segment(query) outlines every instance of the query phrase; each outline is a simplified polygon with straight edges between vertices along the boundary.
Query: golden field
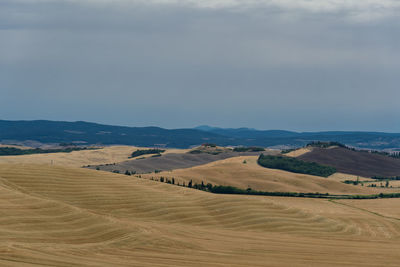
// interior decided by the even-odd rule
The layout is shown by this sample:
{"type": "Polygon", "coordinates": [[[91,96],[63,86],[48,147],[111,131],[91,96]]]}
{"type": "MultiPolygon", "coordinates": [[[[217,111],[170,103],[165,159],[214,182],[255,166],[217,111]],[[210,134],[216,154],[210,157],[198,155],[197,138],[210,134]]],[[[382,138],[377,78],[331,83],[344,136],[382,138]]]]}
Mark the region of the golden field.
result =
{"type": "Polygon", "coordinates": [[[78,168],[32,164],[0,164],[0,204],[1,208],[0,231],[0,265],[5,266],[339,266],[398,266],[400,243],[399,199],[358,201],[268,197],[254,196],[219,195],[128,176],[78,168]]]}
{"type": "MultiPolygon", "coordinates": [[[[94,165],[116,163],[123,161],[129,160],[130,155],[136,150],[141,149],[149,149],[147,148],[128,146],[110,146],[92,150],[85,150],[75,151],[68,153],[58,153],[36,154],[12,156],[0,156],[0,164],[5,163],[30,164],[41,164],[74,167],[81,167],[87,165],[94,165]]],[[[173,153],[184,153],[188,151],[183,149],[168,149],[162,154],[173,153]]],[[[148,157],[152,155],[144,155],[141,157],[148,157]]],[[[3,145],[9,147],[9,145],[3,145]]]]}
{"type": "MultiPolygon", "coordinates": [[[[356,179],[356,176],[343,174],[338,173],[329,178],[325,178],[309,175],[293,173],[281,170],[265,168],[258,165],[256,156],[241,156],[217,161],[207,164],[190,168],[161,172],[157,174],[153,173],[141,175],[141,177],[149,179],[158,179],[162,177],[170,179],[174,178],[176,182],[181,184],[185,182],[186,186],[191,179],[195,183],[211,183],[214,185],[229,185],[244,189],[249,187],[256,190],[274,192],[302,192],[307,193],[314,192],[336,194],[371,194],[383,192],[400,192],[399,188],[374,188],[344,184],[341,181],[348,179],[356,179]]],[[[362,180],[367,178],[360,178],[362,180]]]]}
{"type": "Polygon", "coordinates": [[[92,150],[85,150],[75,151],[68,153],[56,153],[36,154],[12,156],[0,156],[0,164],[5,163],[32,164],[32,163],[37,164],[56,165],[74,167],[80,167],[86,165],[112,163],[127,160],[130,155],[137,148],[130,146],[111,146],[103,148],[92,150]]]}
{"type": "Polygon", "coordinates": [[[285,156],[292,157],[298,157],[311,151],[312,151],[312,148],[310,147],[303,147],[305,148],[301,148],[297,149],[285,154],[285,156]]]}
{"type": "MultiPolygon", "coordinates": [[[[400,199],[350,200],[337,200],[214,194],[150,180],[152,176],[175,177],[177,181],[203,181],[219,184],[270,191],[353,193],[364,194],[373,193],[381,189],[341,184],[349,175],[341,174],[328,178],[303,175],[259,167],[254,156],[235,157],[190,168],[143,175],[138,177],[80,168],[88,164],[100,164],[125,161],[136,148],[127,146],[115,146],[101,149],[63,153],[0,157],[0,266],[398,266],[400,243],[400,199]]],[[[188,150],[167,150],[166,153],[182,153],[188,150]]]]}

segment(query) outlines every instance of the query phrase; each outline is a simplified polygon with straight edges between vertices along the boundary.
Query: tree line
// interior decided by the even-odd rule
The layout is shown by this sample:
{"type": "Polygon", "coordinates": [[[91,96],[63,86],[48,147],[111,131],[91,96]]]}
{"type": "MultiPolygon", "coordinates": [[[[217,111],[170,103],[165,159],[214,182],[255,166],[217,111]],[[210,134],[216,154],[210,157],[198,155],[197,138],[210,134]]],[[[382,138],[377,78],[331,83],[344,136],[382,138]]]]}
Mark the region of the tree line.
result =
{"type": "Polygon", "coordinates": [[[268,168],[279,169],[296,173],[306,174],[324,177],[327,177],[333,174],[337,171],[334,167],[322,165],[314,162],[307,162],[294,158],[283,156],[279,156],[267,155],[261,154],[258,159],[258,164],[264,167],[268,168]]]}
{"type": "Polygon", "coordinates": [[[59,153],[63,152],[65,153],[69,153],[73,151],[87,150],[91,150],[98,149],[98,148],[78,147],[72,147],[56,149],[43,149],[39,148],[27,149],[21,149],[13,147],[0,147],[0,156],[24,155],[34,154],[51,153],[59,153]]]}
{"type": "MultiPolygon", "coordinates": [[[[170,178],[161,176],[159,179],[153,177],[149,180],[157,181],[174,185],[179,186],[185,187],[217,194],[230,194],[247,195],[270,196],[290,197],[313,198],[340,199],[366,199],[389,198],[400,198],[400,193],[385,193],[366,195],[338,195],[326,193],[314,192],[309,193],[295,192],[272,192],[255,190],[251,188],[243,189],[232,186],[218,185],[214,185],[210,183],[205,184],[202,180],[201,183],[194,182],[191,179],[187,184],[184,182],[180,183],[176,181],[175,177],[170,178]]],[[[141,176],[137,174],[136,178],[141,178],[141,176]]]]}
{"type": "Polygon", "coordinates": [[[139,149],[137,150],[133,152],[132,151],[131,158],[137,157],[142,155],[151,154],[162,155],[160,154],[166,151],[162,149],[149,149],[141,150],[139,149]]]}

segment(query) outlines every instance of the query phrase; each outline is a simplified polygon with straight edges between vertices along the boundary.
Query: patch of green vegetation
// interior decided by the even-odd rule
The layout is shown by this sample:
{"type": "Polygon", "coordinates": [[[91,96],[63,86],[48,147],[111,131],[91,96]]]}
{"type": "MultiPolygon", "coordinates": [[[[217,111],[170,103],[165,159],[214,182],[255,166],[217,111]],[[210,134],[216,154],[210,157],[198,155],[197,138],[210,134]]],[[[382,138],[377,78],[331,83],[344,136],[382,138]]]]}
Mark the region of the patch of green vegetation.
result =
{"type": "Polygon", "coordinates": [[[196,149],[197,150],[192,150],[187,153],[194,154],[199,154],[203,153],[203,151],[196,149]]]}
{"type": "Polygon", "coordinates": [[[206,143],[202,144],[202,146],[207,147],[211,147],[215,148],[217,145],[213,143],[206,143]]]}
{"type": "Polygon", "coordinates": [[[377,154],[390,157],[395,158],[400,158],[400,152],[396,152],[390,153],[383,151],[379,151],[374,150],[370,151],[367,151],[374,154],[377,154]]]}
{"type": "Polygon", "coordinates": [[[21,149],[13,147],[0,147],[0,156],[21,155],[37,154],[52,153],[59,153],[63,152],[65,153],[69,153],[73,151],[88,150],[93,150],[98,148],[78,147],[71,147],[59,149],[43,149],[39,148],[29,149],[21,149]]]}
{"type": "Polygon", "coordinates": [[[258,164],[264,167],[268,168],[279,169],[296,173],[306,174],[324,177],[327,177],[337,172],[336,168],[319,164],[314,162],[307,162],[300,160],[296,158],[292,158],[283,156],[274,156],[261,154],[258,159],[258,164]]]}
{"type": "MultiPolygon", "coordinates": [[[[308,193],[286,192],[270,192],[254,190],[250,188],[244,189],[237,188],[232,186],[225,186],[220,185],[216,186],[212,186],[209,190],[210,192],[218,194],[238,194],[253,195],[274,196],[298,197],[322,198],[326,198],[330,196],[328,193],[308,193]]],[[[196,185],[193,187],[196,188],[196,185]]]]}
{"type": "Polygon", "coordinates": [[[379,176],[372,176],[374,177],[370,177],[373,179],[382,181],[384,180],[388,181],[389,180],[400,180],[400,176],[387,177],[379,176]]]}
{"type": "Polygon", "coordinates": [[[147,149],[145,150],[138,150],[134,151],[131,155],[131,158],[137,157],[142,155],[153,154],[160,154],[164,152],[165,152],[165,150],[159,149],[147,149]]]}
{"type": "Polygon", "coordinates": [[[357,180],[346,180],[341,182],[344,182],[342,183],[348,184],[357,185],[361,183],[357,180]]]}
{"type": "Polygon", "coordinates": [[[265,151],[265,149],[261,147],[236,147],[232,150],[235,152],[258,152],[265,151]]]}
{"type": "Polygon", "coordinates": [[[356,180],[347,180],[341,181],[346,184],[351,184],[356,185],[361,184],[363,187],[363,182],[361,182],[360,183],[359,178],[358,176],[356,180]]]}
{"type": "Polygon", "coordinates": [[[192,154],[200,154],[204,153],[213,155],[217,155],[222,153],[224,151],[220,150],[209,151],[198,149],[194,149],[196,150],[192,150],[187,153],[192,154]]]}
{"type": "Polygon", "coordinates": [[[315,147],[326,148],[330,147],[335,146],[346,148],[348,148],[347,146],[341,143],[337,142],[333,142],[329,141],[325,142],[321,141],[314,141],[306,145],[308,146],[315,147]]]}
{"type": "Polygon", "coordinates": [[[395,158],[400,158],[400,152],[392,152],[394,153],[390,153],[389,156],[395,158]]]}

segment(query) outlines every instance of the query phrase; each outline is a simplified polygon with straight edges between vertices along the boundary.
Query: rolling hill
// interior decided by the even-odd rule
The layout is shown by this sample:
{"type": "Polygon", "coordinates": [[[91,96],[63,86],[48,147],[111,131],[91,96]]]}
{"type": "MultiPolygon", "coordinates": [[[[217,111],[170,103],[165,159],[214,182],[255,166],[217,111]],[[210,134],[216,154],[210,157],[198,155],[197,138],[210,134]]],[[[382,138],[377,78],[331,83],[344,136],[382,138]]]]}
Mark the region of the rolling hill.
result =
{"type": "MultiPolygon", "coordinates": [[[[168,149],[166,154],[165,152],[160,156],[149,156],[145,158],[141,158],[131,159],[111,165],[92,165],[88,168],[109,171],[118,171],[121,173],[128,171],[140,174],[141,173],[147,173],[156,171],[168,171],[176,169],[189,168],[195,166],[203,165],[212,162],[224,159],[237,157],[247,155],[259,156],[261,152],[234,152],[231,150],[226,150],[220,153],[212,154],[214,153],[198,153],[194,154],[189,151],[179,150],[172,151],[168,149]]],[[[273,155],[280,152],[276,150],[267,150],[262,153],[273,155]]]]}
{"type": "Polygon", "coordinates": [[[333,201],[310,199],[224,195],[216,195],[200,191],[127,176],[79,168],[28,164],[0,164],[0,205],[1,209],[0,228],[0,265],[7,266],[190,266],[338,266],[397,266],[399,260],[400,220],[398,212],[393,211],[400,203],[400,199],[376,200],[363,203],[352,201],[333,201]]]}
{"type": "Polygon", "coordinates": [[[334,167],[339,171],[345,173],[367,177],[378,176],[390,177],[392,176],[400,176],[400,159],[365,151],[355,151],[342,147],[322,148],[314,147],[309,152],[299,155],[298,158],[305,161],[323,164],[334,167]]]}
{"type": "Polygon", "coordinates": [[[138,149],[137,147],[127,146],[110,146],[99,149],[75,151],[68,153],[57,153],[35,154],[28,155],[8,156],[0,156],[0,163],[29,164],[56,165],[75,167],[81,167],[85,165],[103,164],[107,164],[124,161],[128,159],[132,152],[138,149]]]}
{"type": "MultiPolygon", "coordinates": [[[[162,177],[170,179],[174,178],[176,182],[182,184],[183,182],[187,185],[190,180],[199,184],[203,181],[205,184],[210,183],[215,185],[236,186],[234,187],[245,189],[249,187],[256,190],[271,192],[297,192],[310,193],[314,192],[336,194],[372,194],[381,192],[386,190],[384,190],[345,184],[338,180],[309,175],[294,173],[275,169],[271,169],[262,167],[257,164],[257,156],[240,156],[212,162],[204,165],[194,167],[141,175],[141,177],[149,179],[158,179],[162,177]]],[[[398,192],[398,189],[387,189],[388,192],[398,192]]]]}

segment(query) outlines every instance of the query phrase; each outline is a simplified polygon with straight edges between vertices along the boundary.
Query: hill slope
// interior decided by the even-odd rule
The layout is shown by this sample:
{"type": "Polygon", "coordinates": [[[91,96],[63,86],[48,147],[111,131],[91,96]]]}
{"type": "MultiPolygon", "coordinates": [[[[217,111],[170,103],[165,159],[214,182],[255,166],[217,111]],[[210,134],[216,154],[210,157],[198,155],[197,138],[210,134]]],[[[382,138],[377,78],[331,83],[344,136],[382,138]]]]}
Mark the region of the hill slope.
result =
{"type": "Polygon", "coordinates": [[[352,174],[366,177],[379,176],[383,176],[387,177],[400,175],[400,159],[362,151],[355,151],[345,148],[340,147],[328,148],[319,148],[315,147],[309,152],[298,156],[299,159],[306,161],[319,163],[334,167],[340,172],[352,174]]]}
{"type": "MultiPolygon", "coordinates": [[[[398,220],[376,215],[346,202],[335,202],[322,200],[223,195],[214,195],[204,192],[121,175],[82,169],[32,165],[2,164],[0,168],[0,204],[2,215],[0,222],[0,264],[4,266],[33,266],[37,265],[64,266],[133,266],[249,266],[307,266],[311,265],[330,266],[339,264],[343,266],[396,266],[398,262],[400,224],[398,220]]],[[[399,199],[395,199],[389,205],[400,205],[399,199]]],[[[374,210],[379,206],[379,202],[374,202],[374,210]]]]}
{"type": "Polygon", "coordinates": [[[310,175],[298,174],[280,170],[265,168],[258,165],[256,156],[244,156],[226,159],[195,167],[157,173],[146,174],[141,176],[149,179],[163,177],[171,179],[173,178],[182,185],[182,181],[187,185],[190,180],[196,183],[211,183],[214,185],[229,185],[244,189],[250,187],[256,190],[272,192],[302,192],[306,193],[315,192],[335,194],[368,194],[377,193],[376,189],[358,186],[348,185],[336,180],[320,177],[310,175]]]}
{"type": "MultiPolygon", "coordinates": [[[[202,153],[197,154],[187,153],[170,153],[157,157],[149,157],[142,159],[127,160],[113,165],[103,165],[91,166],[89,168],[110,171],[118,171],[123,174],[127,170],[131,172],[140,173],[147,173],[156,171],[167,171],[171,170],[191,167],[205,164],[223,159],[247,155],[258,155],[262,152],[241,152],[225,151],[218,154],[202,153]]],[[[276,150],[263,151],[264,154],[276,154],[280,152],[276,150]]]]}
{"type": "Polygon", "coordinates": [[[76,167],[80,167],[84,165],[103,164],[118,162],[127,160],[133,151],[139,148],[136,147],[127,146],[112,146],[94,150],[87,150],[75,151],[68,153],[59,153],[37,154],[13,156],[0,156],[0,164],[5,163],[34,164],[45,164],[52,165],[50,164],[58,165],[76,167]]]}
{"type": "MultiPolygon", "coordinates": [[[[0,221],[0,264],[4,266],[33,266],[37,265],[64,266],[211,266],[335,266],[397,266],[399,258],[400,222],[395,218],[381,216],[356,207],[348,202],[339,202],[311,199],[301,199],[223,195],[215,195],[199,191],[121,175],[82,169],[35,165],[1,164],[0,169],[0,204],[2,215],[0,221]]],[[[390,205],[400,205],[399,199],[393,199],[390,205]]]]}

